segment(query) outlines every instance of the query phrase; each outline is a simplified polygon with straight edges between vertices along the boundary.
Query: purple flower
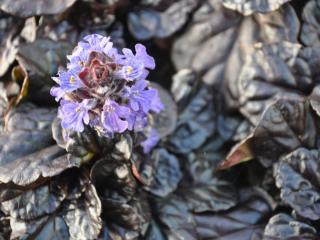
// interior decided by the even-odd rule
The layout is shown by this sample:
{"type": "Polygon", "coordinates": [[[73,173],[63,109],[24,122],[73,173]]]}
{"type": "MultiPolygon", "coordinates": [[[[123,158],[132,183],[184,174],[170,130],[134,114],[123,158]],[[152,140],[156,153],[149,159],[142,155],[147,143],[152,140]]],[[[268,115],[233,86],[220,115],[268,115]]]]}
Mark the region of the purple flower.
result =
{"type": "Polygon", "coordinates": [[[67,66],[68,69],[78,73],[78,72],[82,71],[81,70],[85,65],[89,57],[88,51],[85,50],[79,46],[77,46],[72,53],[72,54],[67,56],[67,57],[70,62],[67,66]]]}
{"type": "Polygon", "coordinates": [[[52,87],[50,91],[50,95],[55,97],[55,99],[58,103],[60,99],[64,97],[63,96],[67,93],[60,87],[52,87]]]}
{"type": "Polygon", "coordinates": [[[148,154],[154,147],[155,146],[156,146],[159,141],[159,136],[156,130],[152,128],[148,135],[147,139],[141,143],[141,145],[143,148],[144,153],[148,154]]]}
{"type": "Polygon", "coordinates": [[[60,103],[59,111],[58,115],[61,120],[61,126],[66,129],[71,129],[78,132],[82,132],[84,129],[84,124],[89,124],[90,119],[88,111],[94,107],[95,105],[95,100],[91,99],[86,99],[81,102],[81,103],[63,100],[60,103]]]}
{"type": "Polygon", "coordinates": [[[130,109],[124,106],[119,105],[119,104],[114,101],[110,100],[106,100],[104,105],[103,107],[103,111],[101,116],[101,120],[104,128],[106,132],[113,133],[121,133],[125,131],[128,127],[128,123],[125,119],[130,115],[130,109]]]}
{"type": "Polygon", "coordinates": [[[147,125],[148,121],[147,116],[148,115],[141,111],[135,112],[131,111],[130,115],[126,119],[128,123],[128,130],[132,131],[133,130],[137,131],[142,131],[147,125]]]}
{"type": "Polygon", "coordinates": [[[149,55],[147,54],[145,46],[141,44],[137,44],[135,45],[136,55],[134,55],[132,51],[130,49],[124,48],[122,51],[124,55],[124,59],[122,60],[122,64],[124,65],[121,71],[121,73],[122,77],[130,81],[132,81],[136,79],[145,79],[149,73],[146,69],[146,68],[150,69],[154,69],[155,67],[155,62],[153,58],[149,55]]]}
{"type": "Polygon", "coordinates": [[[148,87],[148,82],[144,80],[138,80],[130,89],[128,86],[127,90],[127,94],[126,94],[129,100],[129,104],[132,110],[137,111],[140,109],[145,113],[148,113],[151,107],[153,100],[157,93],[155,89],[150,89],[146,90],[147,85],[148,87]]]}
{"type": "Polygon", "coordinates": [[[93,51],[94,51],[106,54],[108,56],[110,52],[111,49],[112,51],[113,44],[114,43],[110,42],[110,37],[105,37],[101,35],[97,34],[93,34],[83,37],[84,41],[79,42],[79,46],[87,52],[89,53],[93,51]]]}
{"type": "Polygon", "coordinates": [[[161,101],[160,97],[158,96],[158,92],[157,92],[152,101],[150,110],[155,111],[153,112],[158,113],[164,109],[164,106],[161,101]]]}
{"type": "Polygon", "coordinates": [[[74,71],[70,70],[68,71],[63,71],[59,72],[59,76],[58,78],[61,89],[67,92],[71,92],[83,86],[83,84],[81,80],[78,75],[74,71]]]}
{"type": "MultiPolygon", "coordinates": [[[[148,74],[148,69],[155,69],[155,61],[147,52],[145,47],[141,44],[136,44],[134,53],[129,49],[123,49],[120,55],[109,38],[98,34],[92,34],[83,38],[68,58],[67,71],[59,71],[58,76],[52,78],[58,85],[51,89],[50,94],[55,97],[55,101],[60,101],[59,116],[63,128],[70,129],[80,132],[84,130],[84,125],[88,125],[96,130],[100,134],[112,138],[115,133],[122,133],[128,129],[129,131],[144,132],[148,124],[149,116],[150,112],[159,112],[164,108],[158,95],[156,89],[150,88],[149,82],[145,80],[148,74]]],[[[152,132],[149,137],[143,144],[145,151],[149,151],[154,143],[156,134],[152,132]]]]}

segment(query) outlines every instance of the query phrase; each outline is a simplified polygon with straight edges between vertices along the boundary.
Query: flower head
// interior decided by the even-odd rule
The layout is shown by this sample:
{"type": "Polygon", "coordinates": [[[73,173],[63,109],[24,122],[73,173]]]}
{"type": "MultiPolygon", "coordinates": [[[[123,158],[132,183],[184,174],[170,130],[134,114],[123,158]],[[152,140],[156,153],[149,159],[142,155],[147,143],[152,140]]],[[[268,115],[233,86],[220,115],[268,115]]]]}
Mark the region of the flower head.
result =
{"type": "MultiPolygon", "coordinates": [[[[164,108],[155,89],[151,88],[148,81],[145,80],[148,74],[148,69],[155,69],[155,64],[154,59],[148,54],[145,47],[141,44],[135,45],[135,55],[131,50],[126,48],[122,50],[123,54],[119,54],[118,50],[114,48],[110,38],[97,34],[93,34],[85,37],[78,44],[68,59],[67,69],[59,72],[57,77],[52,78],[59,85],[52,88],[50,92],[56,101],[60,101],[59,116],[63,128],[75,131],[82,132],[85,125],[92,127],[100,134],[110,138],[115,134],[127,131],[133,131],[143,133],[148,125],[148,115],[152,112],[157,113],[164,108]]],[[[148,142],[143,144],[148,146],[148,142]]]]}

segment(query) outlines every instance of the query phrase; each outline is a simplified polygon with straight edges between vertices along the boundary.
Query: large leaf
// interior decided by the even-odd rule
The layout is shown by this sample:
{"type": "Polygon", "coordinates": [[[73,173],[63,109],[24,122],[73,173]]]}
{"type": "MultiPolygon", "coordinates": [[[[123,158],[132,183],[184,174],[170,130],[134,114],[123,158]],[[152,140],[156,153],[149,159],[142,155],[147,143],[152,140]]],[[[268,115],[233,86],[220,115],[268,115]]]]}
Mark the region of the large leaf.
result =
{"type": "Polygon", "coordinates": [[[56,114],[56,109],[37,108],[31,104],[23,104],[9,113],[6,118],[6,131],[0,135],[0,165],[10,163],[11,161],[23,156],[37,151],[52,144],[50,125],[56,114]]]}
{"type": "Polygon", "coordinates": [[[177,158],[166,150],[162,148],[154,150],[152,156],[151,161],[153,161],[152,165],[154,173],[152,174],[154,175],[150,185],[145,187],[149,191],[154,194],[160,197],[165,197],[176,189],[182,177],[182,175],[179,162],[177,158]]]}
{"type": "Polygon", "coordinates": [[[17,59],[20,65],[27,71],[30,82],[29,90],[33,93],[28,96],[34,100],[39,101],[43,104],[43,100],[49,101],[53,101],[52,97],[49,93],[50,89],[54,82],[50,77],[56,75],[58,68],[65,65],[66,59],[66,55],[70,53],[72,49],[70,44],[67,42],[56,42],[46,39],[38,39],[31,43],[20,44],[19,50],[17,54],[17,59]]]}
{"type": "Polygon", "coordinates": [[[136,39],[143,40],[149,39],[153,37],[160,38],[164,38],[170,36],[179,30],[187,21],[190,13],[194,10],[197,5],[197,0],[179,0],[170,5],[164,12],[160,12],[150,9],[141,10],[129,13],[128,18],[128,23],[129,29],[131,33],[136,39]]]}
{"type": "Polygon", "coordinates": [[[319,192],[320,186],[320,176],[319,172],[320,166],[320,152],[317,150],[308,150],[304,148],[300,148],[283,157],[274,167],[274,175],[277,187],[280,188],[281,192],[280,197],[284,203],[291,206],[299,215],[312,220],[316,220],[320,219],[320,196],[319,192]]]}
{"type": "Polygon", "coordinates": [[[29,190],[14,198],[10,200],[1,203],[1,208],[6,215],[10,215],[12,218],[24,220],[28,221],[37,218],[50,214],[56,211],[66,196],[66,194],[59,183],[52,182],[47,185],[44,185],[34,190],[29,190]]]}
{"type": "Polygon", "coordinates": [[[209,211],[218,211],[227,210],[236,205],[238,200],[237,197],[237,191],[235,187],[230,182],[217,178],[207,179],[207,182],[203,182],[195,183],[184,188],[179,189],[177,194],[179,194],[184,200],[187,203],[190,210],[197,213],[209,211]]]}
{"type": "Polygon", "coordinates": [[[157,204],[154,210],[155,210],[161,224],[164,226],[163,231],[167,239],[174,239],[181,240],[188,239],[192,240],[199,239],[197,235],[195,227],[196,227],[192,214],[189,212],[187,204],[180,198],[176,196],[171,196],[171,197],[157,204]]]}
{"type": "Polygon", "coordinates": [[[187,68],[191,68],[197,71],[203,77],[203,81],[207,83],[217,85],[227,96],[227,104],[231,106],[238,106],[237,100],[239,95],[235,82],[239,75],[245,56],[251,52],[253,44],[258,42],[269,43],[287,40],[296,43],[299,30],[299,23],[296,15],[293,9],[290,5],[285,5],[277,11],[266,14],[254,14],[247,17],[243,17],[230,10],[223,8],[219,0],[202,1],[202,6],[197,9],[193,16],[192,21],[188,26],[187,30],[174,42],[172,52],[173,61],[177,69],[187,68]],[[224,82],[223,86],[220,85],[224,82]]]}
{"type": "Polygon", "coordinates": [[[319,47],[320,45],[319,32],[320,23],[319,12],[320,6],[318,1],[313,0],[308,2],[305,6],[303,10],[302,19],[302,26],[300,36],[301,41],[306,45],[309,46],[319,47]]]}
{"type": "Polygon", "coordinates": [[[26,0],[15,1],[5,0],[1,0],[0,3],[0,8],[4,11],[17,16],[26,18],[27,17],[37,15],[55,14],[63,12],[65,10],[73,4],[76,0],[60,0],[56,1],[44,0],[30,0],[32,1],[26,0]]]}
{"type": "Polygon", "coordinates": [[[253,13],[258,12],[265,13],[277,10],[279,8],[285,3],[291,1],[289,0],[239,0],[241,1],[233,0],[223,0],[223,5],[228,8],[234,10],[238,11],[243,14],[245,15],[249,15],[253,13]]]}
{"type": "Polygon", "coordinates": [[[82,240],[91,239],[95,239],[99,234],[102,227],[102,222],[100,217],[101,211],[101,203],[96,192],[95,187],[91,183],[87,183],[85,190],[82,197],[70,202],[66,207],[66,211],[63,217],[69,229],[70,239],[73,240],[77,240],[84,239],[82,240]]]}
{"type": "Polygon", "coordinates": [[[188,153],[197,148],[201,146],[209,136],[215,132],[216,128],[216,110],[213,104],[213,96],[212,89],[205,85],[201,85],[197,91],[190,96],[190,100],[183,109],[178,119],[177,127],[175,131],[171,136],[169,141],[172,146],[172,151],[179,153],[188,153]]]}
{"type": "Polygon", "coordinates": [[[232,240],[236,239],[247,240],[261,239],[262,237],[263,230],[267,220],[273,209],[273,202],[267,194],[261,190],[243,190],[241,194],[240,204],[233,208],[227,211],[221,212],[215,214],[210,212],[198,214],[194,214],[194,218],[196,223],[199,239],[224,240],[232,240]]]}
{"type": "Polygon", "coordinates": [[[96,239],[99,234],[102,227],[102,222],[100,217],[101,211],[101,204],[94,187],[88,179],[80,172],[75,170],[67,172],[55,179],[56,182],[53,182],[28,191],[8,201],[2,202],[2,207],[10,218],[10,223],[12,231],[11,235],[11,239],[27,239],[31,238],[42,239],[79,239],[83,240],[90,239],[96,239]]]}
{"type": "Polygon", "coordinates": [[[297,240],[301,239],[308,240],[312,240],[317,239],[316,229],[309,225],[300,221],[295,219],[288,215],[283,213],[281,213],[271,217],[264,231],[263,240],[284,240],[282,239],[291,240],[297,240]]]}
{"type": "Polygon", "coordinates": [[[310,93],[314,86],[320,82],[320,73],[317,66],[320,64],[320,48],[303,48],[300,44],[296,44],[288,42],[265,45],[256,45],[254,51],[247,57],[243,66],[237,82],[238,88],[240,95],[239,101],[241,105],[240,111],[253,125],[257,125],[264,110],[276,99],[282,98],[285,94],[286,97],[302,94],[303,95],[310,93]]]}
{"type": "Polygon", "coordinates": [[[59,147],[54,145],[31,154],[13,160],[8,163],[0,164],[0,181],[4,183],[12,182],[17,185],[24,186],[28,185],[42,178],[46,178],[54,176],[59,174],[66,169],[74,167],[78,167],[84,162],[82,158],[78,158],[74,156],[65,154],[65,151],[59,147]]]}
{"type": "Polygon", "coordinates": [[[285,154],[302,146],[310,148],[314,147],[316,144],[316,136],[317,132],[310,105],[307,99],[300,97],[294,97],[292,98],[285,98],[277,100],[267,108],[256,127],[250,135],[239,144],[234,147],[224,161],[220,164],[220,168],[227,168],[244,161],[249,160],[255,157],[262,161],[265,166],[269,166],[283,154],[285,154]]]}
{"type": "Polygon", "coordinates": [[[18,47],[21,40],[21,36],[20,38],[19,33],[20,32],[23,26],[23,20],[14,18],[9,16],[5,16],[1,11],[0,16],[1,23],[0,30],[0,38],[1,36],[0,45],[0,76],[3,76],[7,71],[13,62],[14,62],[16,54],[18,51],[18,47]]]}
{"type": "Polygon", "coordinates": [[[215,172],[215,168],[218,162],[219,157],[218,153],[210,143],[199,149],[199,154],[196,155],[192,154],[189,155],[187,161],[184,166],[184,177],[182,182],[176,193],[178,195],[186,202],[190,211],[196,213],[210,211],[214,211],[212,212],[227,210],[235,206],[238,202],[238,192],[234,185],[229,181],[225,179],[222,175],[215,172]],[[213,153],[207,152],[204,150],[209,148],[212,152],[216,152],[217,156],[214,156],[213,153]]]}

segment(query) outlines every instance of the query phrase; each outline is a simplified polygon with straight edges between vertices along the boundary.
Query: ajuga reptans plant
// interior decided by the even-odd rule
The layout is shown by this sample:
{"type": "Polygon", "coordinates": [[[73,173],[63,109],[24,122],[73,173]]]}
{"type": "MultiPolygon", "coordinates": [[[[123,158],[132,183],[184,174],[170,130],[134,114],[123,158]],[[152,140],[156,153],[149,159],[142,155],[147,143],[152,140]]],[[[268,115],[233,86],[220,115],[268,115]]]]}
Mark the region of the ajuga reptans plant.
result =
{"type": "MultiPolygon", "coordinates": [[[[86,124],[95,129],[99,135],[112,138],[115,134],[127,131],[144,132],[148,124],[148,115],[152,113],[158,113],[164,108],[161,102],[156,89],[151,88],[148,81],[146,79],[149,73],[148,69],[155,69],[155,61],[147,52],[145,46],[138,44],[135,45],[135,55],[130,49],[124,48],[120,54],[108,37],[96,34],[85,36],[78,44],[68,59],[67,69],[58,71],[58,77],[53,77],[53,80],[60,85],[52,88],[51,93],[60,104],[58,112],[58,116],[61,120],[61,124],[64,129],[82,132],[86,124]]],[[[147,135],[150,137],[141,143],[145,152],[149,152],[158,140],[156,129],[149,129],[147,135]]]]}

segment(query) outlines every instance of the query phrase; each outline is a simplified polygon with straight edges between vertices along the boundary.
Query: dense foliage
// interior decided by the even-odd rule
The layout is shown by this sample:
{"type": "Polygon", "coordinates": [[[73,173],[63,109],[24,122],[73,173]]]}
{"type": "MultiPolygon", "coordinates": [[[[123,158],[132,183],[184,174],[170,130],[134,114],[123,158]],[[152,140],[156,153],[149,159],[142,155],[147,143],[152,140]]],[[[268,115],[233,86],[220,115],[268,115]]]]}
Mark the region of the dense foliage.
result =
{"type": "Polygon", "coordinates": [[[75,0],[0,0],[0,240],[11,239],[85,240],[89,239],[122,240],[163,240],[167,239],[268,240],[320,239],[320,62],[320,1],[278,0],[75,0]]]}

